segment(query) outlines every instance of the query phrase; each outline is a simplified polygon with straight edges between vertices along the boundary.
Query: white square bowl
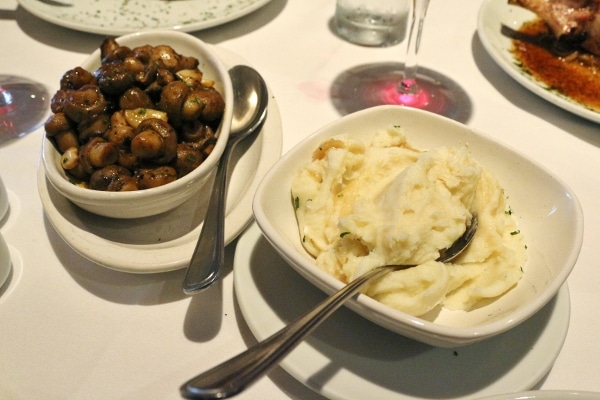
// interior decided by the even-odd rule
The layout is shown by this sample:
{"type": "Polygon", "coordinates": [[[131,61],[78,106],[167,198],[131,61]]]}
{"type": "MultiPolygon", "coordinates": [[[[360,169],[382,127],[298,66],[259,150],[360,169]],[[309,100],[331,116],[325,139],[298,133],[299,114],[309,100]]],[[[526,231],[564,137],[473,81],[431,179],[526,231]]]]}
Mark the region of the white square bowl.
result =
{"type": "Polygon", "coordinates": [[[344,284],[316,266],[314,259],[302,246],[291,195],[291,184],[299,169],[311,161],[313,150],[325,139],[342,133],[363,140],[371,137],[378,131],[393,125],[401,126],[411,145],[422,150],[468,143],[473,158],[496,176],[510,198],[511,209],[515,210],[519,226],[528,247],[528,259],[523,276],[517,286],[490,304],[469,312],[443,309],[432,321],[398,311],[362,294],[350,300],[347,306],[364,317],[390,330],[422,342],[439,347],[454,347],[470,344],[499,334],[520,324],[538,311],[554,297],[569,275],[578,257],[583,237],[583,213],[575,194],[563,183],[543,167],[504,145],[462,124],[438,115],[410,108],[394,106],[380,106],[345,116],[322,128],[304,140],[283,156],[266,175],[257,190],[253,203],[253,210],[258,225],[266,238],[286,261],[301,275],[326,293],[332,293],[340,289],[344,284]]]}

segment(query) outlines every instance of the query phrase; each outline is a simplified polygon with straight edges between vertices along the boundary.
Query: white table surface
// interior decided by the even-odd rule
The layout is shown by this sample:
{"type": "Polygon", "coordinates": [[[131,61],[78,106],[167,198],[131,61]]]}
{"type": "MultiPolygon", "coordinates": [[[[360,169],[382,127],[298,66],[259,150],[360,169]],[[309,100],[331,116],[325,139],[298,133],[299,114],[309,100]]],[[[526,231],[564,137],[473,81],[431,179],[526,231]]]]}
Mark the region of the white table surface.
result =
{"type": "MultiPolygon", "coordinates": [[[[181,271],[152,275],[133,275],[112,271],[92,263],[75,253],[56,233],[45,216],[37,191],[36,174],[43,128],[24,138],[0,144],[0,171],[11,201],[10,215],[0,223],[0,229],[15,256],[17,270],[9,289],[0,295],[0,399],[179,399],[179,385],[195,374],[246,348],[254,340],[236,305],[231,268],[236,243],[228,247],[227,270],[222,283],[194,297],[185,297],[180,290],[181,271]]],[[[600,391],[600,311],[600,209],[597,205],[600,195],[600,126],[568,113],[533,95],[507,76],[485,52],[475,31],[480,0],[433,0],[430,6],[420,53],[420,65],[443,72],[466,90],[473,102],[473,113],[467,124],[513,146],[544,165],[572,188],[578,196],[585,214],[585,233],[580,257],[568,281],[571,299],[571,322],[564,346],[549,374],[535,387],[539,389],[600,391]]],[[[387,48],[365,48],[343,41],[331,31],[335,0],[275,0],[252,14],[222,26],[194,33],[197,37],[242,56],[263,74],[276,98],[282,116],[284,153],[307,134],[340,116],[329,99],[329,87],[337,75],[356,65],[377,61],[403,61],[406,43],[387,48]]],[[[56,90],[61,75],[80,62],[101,43],[102,37],[54,26],[29,14],[13,0],[0,0],[0,73],[28,75],[56,90]]],[[[315,399],[319,397],[279,368],[238,397],[248,399],[315,399]]]]}

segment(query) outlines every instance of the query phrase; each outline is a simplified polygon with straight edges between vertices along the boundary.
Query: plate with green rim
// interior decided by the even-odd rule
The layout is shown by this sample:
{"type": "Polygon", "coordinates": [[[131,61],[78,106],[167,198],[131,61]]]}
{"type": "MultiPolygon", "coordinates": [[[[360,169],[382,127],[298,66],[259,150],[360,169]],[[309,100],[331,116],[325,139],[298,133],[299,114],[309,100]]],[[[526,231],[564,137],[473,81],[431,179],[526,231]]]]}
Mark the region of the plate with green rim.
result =
{"type": "Polygon", "coordinates": [[[107,35],[121,35],[144,30],[157,29],[171,29],[189,32],[201,30],[216,26],[232,21],[248,14],[260,8],[272,0],[87,0],[18,0],[19,4],[30,13],[48,22],[68,28],[85,32],[107,35]]]}

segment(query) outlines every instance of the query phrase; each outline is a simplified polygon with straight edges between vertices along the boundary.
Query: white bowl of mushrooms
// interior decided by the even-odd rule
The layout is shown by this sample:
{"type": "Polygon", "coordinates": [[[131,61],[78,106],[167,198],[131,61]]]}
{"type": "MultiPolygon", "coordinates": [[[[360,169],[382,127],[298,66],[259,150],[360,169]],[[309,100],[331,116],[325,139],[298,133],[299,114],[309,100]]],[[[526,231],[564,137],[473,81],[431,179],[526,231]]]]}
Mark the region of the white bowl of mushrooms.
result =
{"type": "Polygon", "coordinates": [[[108,39],[79,66],[67,71],[60,80],[60,86],[51,103],[52,114],[45,125],[46,135],[43,143],[42,160],[48,180],[57,191],[78,206],[92,213],[113,218],[136,218],[154,215],[173,209],[199,192],[215,168],[225,148],[231,124],[233,101],[233,91],[228,71],[205,43],[189,34],[173,31],[147,31],[108,39]]]}

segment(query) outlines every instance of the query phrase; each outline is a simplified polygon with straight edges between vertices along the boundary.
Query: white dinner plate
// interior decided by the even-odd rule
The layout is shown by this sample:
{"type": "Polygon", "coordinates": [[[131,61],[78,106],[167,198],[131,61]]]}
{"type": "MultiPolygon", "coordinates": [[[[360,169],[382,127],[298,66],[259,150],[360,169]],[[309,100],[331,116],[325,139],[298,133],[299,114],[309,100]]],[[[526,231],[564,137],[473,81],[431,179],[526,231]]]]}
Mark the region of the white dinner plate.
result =
{"type": "Polygon", "coordinates": [[[34,15],[44,20],[57,25],[85,32],[112,35],[121,35],[143,30],[167,28],[190,32],[217,26],[244,16],[267,4],[270,0],[112,0],[17,0],[21,6],[34,15]]]}
{"type": "MultiPolygon", "coordinates": [[[[568,329],[570,313],[569,289],[565,284],[554,299],[535,315],[515,328],[485,341],[454,349],[432,347],[406,338],[372,323],[346,308],[339,310],[283,360],[282,367],[299,381],[328,398],[335,399],[419,399],[426,398],[469,399],[531,389],[549,371],[561,349],[568,329]]],[[[237,244],[234,262],[234,288],[241,311],[250,329],[258,340],[262,340],[316,305],[325,296],[322,292],[294,271],[277,253],[262,235],[257,225],[253,224],[240,238],[237,244]]]]}
{"type": "Polygon", "coordinates": [[[538,391],[529,391],[486,397],[479,400],[576,400],[596,400],[600,399],[600,393],[596,392],[584,392],[561,390],[540,390],[538,391]]]}
{"type": "Polygon", "coordinates": [[[12,263],[10,251],[8,246],[0,231],[0,290],[9,278],[12,268],[12,263]]]}
{"type": "MultiPolygon", "coordinates": [[[[46,216],[57,232],[74,250],[95,263],[120,271],[138,273],[149,273],[164,272],[182,268],[188,264],[198,239],[207,207],[208,195],[203,196],[202,201],[195,196],[176,209],[156,216],[136,219],[115,219],[99,216],[80,209],[58,193],[46,179],[43,165],[40,161],[38,173],[38,190],[46,216]]],[[[282,148],[282,130],[280,113],[275,98],[270,94],[267,119],[259,136],[253,141],[249,140],[243,141],[238,145],[230,166],[235,165],[229,182],[225,223],[225,244],[231,243],[252,219],[252,199],[259,182],[267,171],[280,157],[282,148]]],[[[226,67],[247,63],[237,55],[217,47],[212,47],[226,67]]]]}
{"type": "Polygon", "coordinates": [[[513,30],[518,30],[524,22],[530,21],[536,18],[535,14],[521,7],[509,5],[507,0],[485,0],[481,7],[478,18],[478,34],[484,47],[494,61],[510,76],[523,86],[544,99],[574,114],[595,122],[600,122],[600,113],[592,110],[580,103],[551,89],[545,84],[521,69],[518,62],[511,52],[512,44],[512,39],[502,34],[501,29],[503,25],[513,30]]]}

